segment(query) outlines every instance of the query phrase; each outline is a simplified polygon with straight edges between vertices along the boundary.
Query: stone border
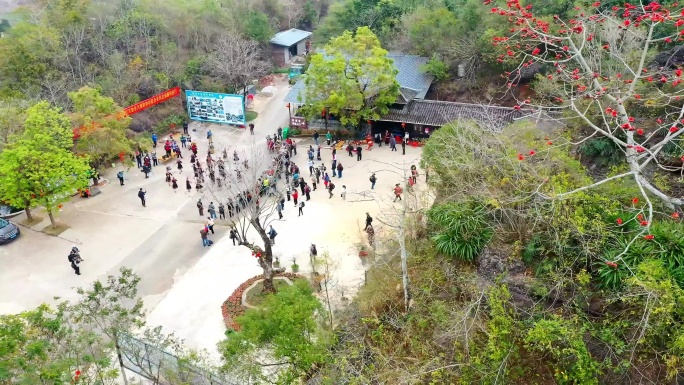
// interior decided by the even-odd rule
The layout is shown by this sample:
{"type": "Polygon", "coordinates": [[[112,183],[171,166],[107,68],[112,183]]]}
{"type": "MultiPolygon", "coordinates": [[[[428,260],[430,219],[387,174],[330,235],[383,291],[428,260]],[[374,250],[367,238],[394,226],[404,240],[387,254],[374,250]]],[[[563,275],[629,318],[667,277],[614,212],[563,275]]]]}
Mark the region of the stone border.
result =
{"type": "MultiPolygon", "coordinates": [[[[256,281],[251,285],[243,291],[241,299],[242,305],[243,306],[250,309],[258,309],[258,307],[251,305],[247,303],[247,293],[257,285],[259,284],[257,283],[263,282],[263,279],[261,279],[256,281]]],[[[294,284],[289,278],[276,276],[274,279],[282,280],[286,281],[289,285],[293,285],[294,284]]]]}
{"type": "MultiPolygon", "coordinates": [[[[236,318],[244,314],[245,310],[242,304],[243,293],[256,282],[263,279],[263,273],[247,280],[237,287],[235,290],[221,306],[222,316],[227,329],[232,330],[239,331],[240,327],[234,320],[236,318]]],[[[276,274],[274,277],[283,277],[291,279],[306,279],[304,276],[297,274],[285,272],[287,273],[276,274]]]]}

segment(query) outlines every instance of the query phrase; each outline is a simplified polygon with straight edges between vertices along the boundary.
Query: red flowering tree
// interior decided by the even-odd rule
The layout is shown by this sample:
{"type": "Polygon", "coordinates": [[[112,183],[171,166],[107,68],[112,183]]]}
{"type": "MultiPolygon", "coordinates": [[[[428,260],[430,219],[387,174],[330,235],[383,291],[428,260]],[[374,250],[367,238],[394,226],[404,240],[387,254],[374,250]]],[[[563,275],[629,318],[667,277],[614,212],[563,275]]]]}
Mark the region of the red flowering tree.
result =
{"type": "Polygon", "coordinates": [[[683,172],[684,151],[680,144],[684,126],[684,109],[682,71],[675,57],[664,53],[656,55],[657,51],[666,51],[684,39],[684,7],[674,4],[668,8],[657,2],[607,7],[598,1],[585,8],[576,7],[573,15],[566,21],[558,17],[536,18],[531,5],[524,5],[518,0],[509,0],[502,4],[488,0],[484,1],[492,7],[491,12],[499,15],[511,25],[507,35],[494,38],[493,44],[502,50],[497,60],[502,63],[514,65],[515,69],[507,74],[509,87],[515,86],[521,75],[529,67],[542,68],[542,74],[537,76],[537,89],[550,90],[539,101],[521,100],[516,109],[553,107],[561,110],[568,116],[578,120],[587,130],[575,133],[574,145],[579,145],[592,138],[605,137],[619,150],[620,157],[628,166],[627,171],[582,187],[546,198],[559,198],[618,179],[631,178],[640,191],[643,214],[641,235],[648,239],[652,239],[648,232],[658,205],[677,213],[684,200],[656,185],[654,179],[658,172],[683,172]]]}
{"type": "MultiPolygon", "coordinates": [[[[234,214],[231,218],[226,206],[226,219],[236,231],[237,242],[250,250],[251,255],[263,270],[264,285],[264,291],[275,293],[276,289],[273,283],[273,278],[280,270],[273,267],[274,260],[272,246],[268,233],[268,229],[277,215],[277,208],[281,195],[279,191],[270,187],[262,191],[264,179],[269,179],[268,185],[272,186],[275,181],[274,176],[276,167],[275,154],[267,151],[265,144],[253,143],[244,148],[234,150],[232,154],[228,151],[228,159],[223,160],[227,178],[221,178],[217,163],[214,167],[215,177],[222,180],[220,184],[216,182],[212,182],[206,176],[209,170],[205,170],[206,187],[205,194],[210,196],[209,200],[214,202],[217,209],[220,202],[226,205],[240,206],[239,211],[234,209],[234,214]],[[234,162],[234,155],[240,160],[234,162]],[[255,234],[259,239],[254,239],[255,234]]],[[[220,156],[212,156],[216,162],[220,156]]],[[[280,181],[281,188],[285,181],[280,181]]]]}

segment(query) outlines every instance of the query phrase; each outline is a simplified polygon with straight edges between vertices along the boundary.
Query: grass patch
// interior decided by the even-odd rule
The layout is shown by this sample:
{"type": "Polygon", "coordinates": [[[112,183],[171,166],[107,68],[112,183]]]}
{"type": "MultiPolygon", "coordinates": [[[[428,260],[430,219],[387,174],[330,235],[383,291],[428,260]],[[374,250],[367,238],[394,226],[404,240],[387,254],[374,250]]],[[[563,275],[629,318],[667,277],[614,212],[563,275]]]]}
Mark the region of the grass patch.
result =
{"type": "Polygon", "coordinates": [[[68,229],[69,227],[68,225],[60,223],[58,223],[54,226],[50,225],[46,227],[43,231],[45,233],[52,236],[57,236],[68,229]]]}
{"type": "Polygon", "coordinates": [[[246,121],[248,122],[252,121],[256,119],[258,115],[258,113],[253,111],[246,111],[246,121]]]}
{"type": "MultiPolygon", "coordinates": [[[[256,284],[253,288],[247,291],[246,300],[247,304],[257,307],[264,301],[268,294],[263,292],[263,281],[256,284]]],[[[277,279],[277,277],[274,281],[274,285],[277,291],[289,285],[288,282],[283,279],[277,279]]]]}
{"type": "Polygon", "coordinates": [[[43,221],[44,218],[33,214],[32,217],[32,221],[27,218],[19,222],[20,224],[25,226],[27,227],[31,227],[43,221]]]}

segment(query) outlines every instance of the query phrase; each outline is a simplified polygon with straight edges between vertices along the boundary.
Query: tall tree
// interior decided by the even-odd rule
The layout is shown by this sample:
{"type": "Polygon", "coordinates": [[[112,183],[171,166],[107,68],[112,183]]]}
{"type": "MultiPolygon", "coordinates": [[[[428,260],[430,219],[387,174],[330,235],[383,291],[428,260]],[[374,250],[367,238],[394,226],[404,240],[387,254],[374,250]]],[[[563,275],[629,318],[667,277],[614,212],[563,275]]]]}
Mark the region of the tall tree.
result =
{"type": "Polygon", "coordinates": [[[52,225],[55,226],[54,211],[61,203],[68,201],[76,190],[88,187],[87,174],[90,170],[86,158],[76,156],[70,151],[73,135],[68,118],[56,108],[51,108],[47,102],[41,102],[27,109],[23,134],[0,154],[0,196],[11,205],[25,208],[29,219],[31,219],[30,209],[42,204],[46,209],[52,225]]]}
{"type": "Polygon", "coordinates": [[[359,27],[354,35],[347,30],[340,36],[331,40],[324,48],[325,53],[318,53],[312,56],[310,66],[304,77],[306,86],[304,94],[304,101],[309,107],[309,116],[315,116],[325,108],[332,114],[339,117],[342,124],[347,125],[351,124],[357,126],[365,120],[375,120],[387,112],[389,107],[396,99],[399,94],[399,85],[396,79],[397,70],[391,59],[387,58],[387,51],[380,46],[380,41],[368,27],[359,27]]]}
{"type": "MultiPolygon", "coordinates": [[[[130,153],[133,148],[133,141],[127,137],[127,129],[133,119],[124,113],[122,108],[118,106],[112,98],[101,95],[99,90],[88,87],[83,87],[76,92],[72,92],[68,94],[73,106],[72,120],[80,135],[74,146],[76,153],[88,156],[92,168],[98,171],[121,153],[130,153]]],[[[96,176],[94,182],[97,183],[96,176]]]]}
{"type": "Polygon", "coordinates": [[[265,59],[263,50],[257,41],[246,39],[234,32],[228,32],[219,39],[213,54],[209,60],[209,65],[212,71],[219,77],[229,84],[233,92],[244,91],[249,84],[270,72],[271,66],[269,62],[265,59]]]}

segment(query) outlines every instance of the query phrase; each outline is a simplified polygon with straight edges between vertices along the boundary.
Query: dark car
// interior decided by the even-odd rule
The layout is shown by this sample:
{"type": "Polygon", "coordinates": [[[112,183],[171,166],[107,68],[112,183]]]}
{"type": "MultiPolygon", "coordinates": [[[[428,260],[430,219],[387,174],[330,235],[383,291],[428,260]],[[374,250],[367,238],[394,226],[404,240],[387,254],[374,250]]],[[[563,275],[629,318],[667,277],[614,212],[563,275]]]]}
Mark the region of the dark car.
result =
{"type": "Polygon", "coordinates": [[[4,219],[0,219],[0,244],[6,244],[19,237],[20,231],[18,227],[12,223],[4,219]]]}

